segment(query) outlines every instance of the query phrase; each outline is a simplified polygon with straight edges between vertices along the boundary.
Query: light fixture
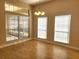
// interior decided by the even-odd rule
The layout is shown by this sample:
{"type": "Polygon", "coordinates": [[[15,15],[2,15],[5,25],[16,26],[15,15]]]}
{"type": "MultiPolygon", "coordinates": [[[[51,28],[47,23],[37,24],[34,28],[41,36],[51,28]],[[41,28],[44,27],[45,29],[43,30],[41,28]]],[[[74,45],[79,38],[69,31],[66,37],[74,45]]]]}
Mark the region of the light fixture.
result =
{"type": "Polygon", "coordinates": [[[40,0],[39,0],[38,4],[39,3],[38,7],[39,7],[37,11],[34,12],[34,15],[39,16],[44,16],[45,14],[45,12],[41,10],[40,9],[40,0]]]}

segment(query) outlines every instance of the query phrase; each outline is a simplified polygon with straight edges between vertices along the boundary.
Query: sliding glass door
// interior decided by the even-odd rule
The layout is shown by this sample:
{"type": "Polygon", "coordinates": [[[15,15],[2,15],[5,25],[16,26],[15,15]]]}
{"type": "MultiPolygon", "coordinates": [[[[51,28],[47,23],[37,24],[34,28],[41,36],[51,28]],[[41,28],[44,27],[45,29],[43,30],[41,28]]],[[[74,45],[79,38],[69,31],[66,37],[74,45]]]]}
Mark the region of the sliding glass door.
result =
{"type": "Polygon", "coordinates": [[[46,39],[47,37],[47,17],[38,17],[38,32],[37,37],[39,38],[46,39]]]}
{"type": "Polygon", "coordinates": [[[54,37],[54,41],[65,43],[69,43],[69,38],[70,34],[69,36],[70,31],[70,27],[71,15],[58,15],[60,16],[55,16],[55,32],[53,33],[55,33],[54,37]]]}
{"type": "Polygon", "coordinates": [[[7,24],[6,29],[6,34],[7,32],[6,37],[6,41],[17,40],[18,39],[22,39],[26,37],[28,37],[29,33],[28,29],[29,27],[29,26],[28,22],[29,24],[28,19],[29,21],[28,16],[24,16],[12,15],[7,15],[6,18],[6,26],[7,24]]]}

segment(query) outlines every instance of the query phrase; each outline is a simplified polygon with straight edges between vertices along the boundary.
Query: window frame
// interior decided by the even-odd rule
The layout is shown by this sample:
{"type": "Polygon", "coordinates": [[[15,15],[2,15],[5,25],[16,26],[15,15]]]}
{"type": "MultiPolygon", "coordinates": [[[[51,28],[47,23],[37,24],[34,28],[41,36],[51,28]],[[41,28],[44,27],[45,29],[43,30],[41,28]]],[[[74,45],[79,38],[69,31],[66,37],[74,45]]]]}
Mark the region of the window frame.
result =
{"type": "MultiPolygon", "coordinates": [[[[56,42],[64,44],[69,44],[70,42],[70,33],[71,23],[72,15],[70,14],[63,14],[61,15],[57,15],[54,17],[59,16],[66,16],[70,15],[70,18],[68,22],[68,29],[67,36],[68,40],[67,38],[68,42],[64,42],[56,41],[55,38],[55,32],[60,32],[61,33],[66,31],[56,31],[55,27],[56,23],[55,21],[54,28],[54,42],[56,42]]],[[[56,18],[55,19],[56,21],[56,18]]]]}
{"type": "Polygon", "coordinates": [[[46,16],[40,16],[37,18],[37,38],[40,39],[47,39],[48,37],[48,17],[46,16]],[[46,38],[39,38],[38,35],[38,21],[39,19],[38,18],[42,18],[43,17],[47,18],[46,21],[46,38]]]}

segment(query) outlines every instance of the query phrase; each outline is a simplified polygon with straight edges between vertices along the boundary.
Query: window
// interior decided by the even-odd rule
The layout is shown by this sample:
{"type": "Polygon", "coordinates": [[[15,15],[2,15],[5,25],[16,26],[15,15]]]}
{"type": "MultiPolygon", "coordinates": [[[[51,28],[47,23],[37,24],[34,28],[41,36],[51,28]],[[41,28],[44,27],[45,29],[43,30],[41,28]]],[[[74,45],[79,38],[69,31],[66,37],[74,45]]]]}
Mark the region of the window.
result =
{"type": "Polygon", "coordinates": [[[70,26],[71,15],[58,15],[60,16],[55,16],[55,30],[54,41],[65,43],[69,43],[69,38],[70,26]]]}
{"type": "Polygon", "coordinates": [[[7,24],[6,29],[6,41],[17,40],[18,39],[22,39],[29,36],[29,35],[28,32],[29,34],[28,30],[29,24],[28,26],[29,21],[28,20],[28,16],[24,16],[12,15],[6,15],[6,26],[7,24]]]}
{"type": "Polygon", "coordinates": [[[38,17],[38,33],[37,37],[40,38],[46,39],[47,37],[47,17],[38,17]]]}

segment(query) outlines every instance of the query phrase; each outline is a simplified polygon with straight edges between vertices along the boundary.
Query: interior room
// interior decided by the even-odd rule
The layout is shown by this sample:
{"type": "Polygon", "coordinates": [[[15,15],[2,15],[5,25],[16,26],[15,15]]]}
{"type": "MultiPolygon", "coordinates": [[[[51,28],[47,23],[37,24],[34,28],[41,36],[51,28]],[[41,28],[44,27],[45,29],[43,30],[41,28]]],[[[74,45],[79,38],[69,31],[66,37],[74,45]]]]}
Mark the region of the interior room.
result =
{"type": "Polygon", "coordinates": [[[1,0],[0,3],[0,59],[79,59],[79,28],[79,22],[78,24],[79,18],[79,0],[1,0]]]}

